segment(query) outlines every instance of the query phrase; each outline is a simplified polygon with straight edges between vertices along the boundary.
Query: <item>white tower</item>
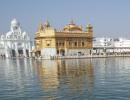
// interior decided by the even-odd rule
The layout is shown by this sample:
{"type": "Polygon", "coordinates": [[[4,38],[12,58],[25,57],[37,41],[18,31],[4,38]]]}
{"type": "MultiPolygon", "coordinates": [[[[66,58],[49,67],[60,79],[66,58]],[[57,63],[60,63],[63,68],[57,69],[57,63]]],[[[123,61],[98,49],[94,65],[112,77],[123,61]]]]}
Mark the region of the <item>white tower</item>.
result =
{"type": "Polygon", "coordinates": [[[14,33],[21,33],[20,23],[15,19],[14,18],[11,22],[11,31],[14,33]]]}

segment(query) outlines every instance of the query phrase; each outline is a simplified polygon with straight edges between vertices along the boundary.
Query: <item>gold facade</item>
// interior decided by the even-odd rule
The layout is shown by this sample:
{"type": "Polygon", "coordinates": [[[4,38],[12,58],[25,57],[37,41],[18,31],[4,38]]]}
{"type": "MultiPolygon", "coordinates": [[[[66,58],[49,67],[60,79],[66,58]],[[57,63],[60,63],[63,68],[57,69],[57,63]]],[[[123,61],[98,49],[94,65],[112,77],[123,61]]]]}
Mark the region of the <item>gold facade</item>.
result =
{"type": "Polygon", "coordinates": [[[37,31],[35,35],[35,46],[36,52],[39,56],[40,55],[42,54],[40,53],[42,49],[47,48],[55,48],[56,50],[56,55],[63,54],[61,55],[65,55],[65,52],[70,49],[77,49],[75,50],[80,49],[91,49],[92,47],[93,28],[90,24],[86,26],[85,30],[83,31],[82,27],[77,25],[72,21],[61,30],[62,31],[57,30],[50,26],[50,23],[47,21],[44,25],[40,24],[37,31]]]}

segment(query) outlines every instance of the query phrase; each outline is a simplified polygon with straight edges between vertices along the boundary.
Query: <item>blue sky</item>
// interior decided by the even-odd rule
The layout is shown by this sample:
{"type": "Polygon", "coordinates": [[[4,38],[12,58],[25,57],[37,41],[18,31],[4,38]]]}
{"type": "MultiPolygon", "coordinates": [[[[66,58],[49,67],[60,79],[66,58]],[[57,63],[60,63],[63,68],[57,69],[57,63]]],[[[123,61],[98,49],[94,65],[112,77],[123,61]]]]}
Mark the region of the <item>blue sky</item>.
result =
{"type": "Polygon", "coordinates": [[[130,0],[1,0],[0,5],[0,33],[6,33],[10,28],[10,21],[14,18],[15,18],[21,23],[22,29],[26,31],[32,36],[33,36],[37,29],[37,27],[40,22],[44,23],[44,22],[47,18],[50,22],[53,27],[60,29],[58,28],[63,28],[64,25],[68,24],[71,19],[73,19],[74,20],[76,24],[81,25],[85,27],[86,24],[90,23],[93,25],[94,29],[94,37],[104,37],[102,36],[111,37],[123,37],[130,38],[130,0]]]}

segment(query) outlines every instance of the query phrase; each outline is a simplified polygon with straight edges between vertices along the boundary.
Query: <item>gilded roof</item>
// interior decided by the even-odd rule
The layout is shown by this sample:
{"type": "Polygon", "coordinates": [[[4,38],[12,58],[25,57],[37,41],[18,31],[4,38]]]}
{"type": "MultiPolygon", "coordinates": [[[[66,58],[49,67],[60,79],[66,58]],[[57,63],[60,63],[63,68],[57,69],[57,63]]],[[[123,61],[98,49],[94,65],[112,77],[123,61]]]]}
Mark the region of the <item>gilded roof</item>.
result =
{"type": "Polygon", "coordinates": [[[64,26],[63,30],[66,31],[82,31],[82,27],[79,26],[74,23],[73,20],[68,24],[69,25],[64,26]]]}

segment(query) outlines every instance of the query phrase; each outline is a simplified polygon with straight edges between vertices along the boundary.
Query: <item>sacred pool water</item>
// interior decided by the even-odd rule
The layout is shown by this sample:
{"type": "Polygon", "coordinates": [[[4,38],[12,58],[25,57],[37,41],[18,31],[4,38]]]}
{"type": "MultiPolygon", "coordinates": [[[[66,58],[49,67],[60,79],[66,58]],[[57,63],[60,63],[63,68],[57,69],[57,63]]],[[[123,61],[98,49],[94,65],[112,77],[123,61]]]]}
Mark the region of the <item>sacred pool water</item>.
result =
{"type": "Polygon", "coordinates": [[[130,58],[128,57],[119,57],[117,58],[105,58],[83,59],[77,59],[55,60],[38,60],[40,61],[29,59],[0,59],[0,100],[130,100],[130,58]]]}

